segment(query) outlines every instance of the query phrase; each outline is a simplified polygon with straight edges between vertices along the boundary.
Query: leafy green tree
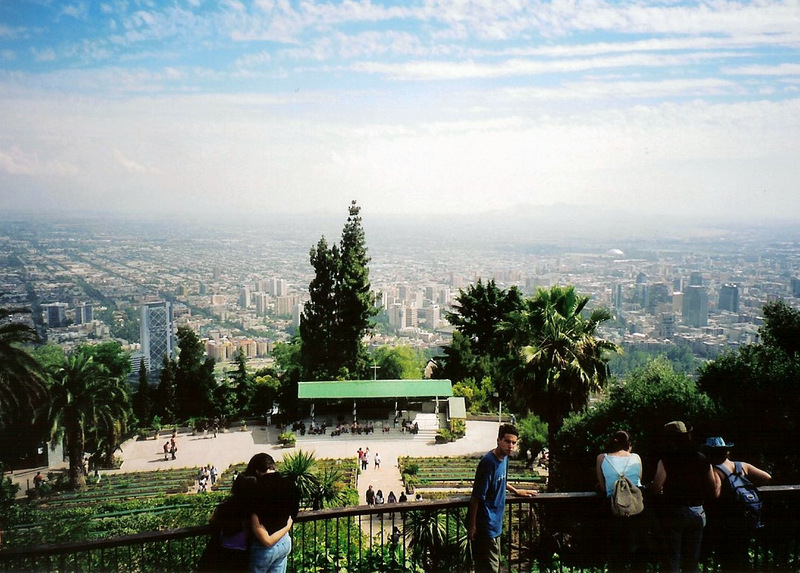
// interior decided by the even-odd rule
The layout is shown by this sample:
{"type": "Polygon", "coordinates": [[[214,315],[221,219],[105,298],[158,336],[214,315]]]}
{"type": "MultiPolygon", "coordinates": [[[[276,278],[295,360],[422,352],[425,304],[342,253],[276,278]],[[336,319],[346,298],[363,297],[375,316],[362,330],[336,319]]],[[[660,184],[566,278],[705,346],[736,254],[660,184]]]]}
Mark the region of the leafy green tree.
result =
{"type": "Polygon", "coordinates": [[[11,320],[14,315],[30,311],[23,309],[8,309],[0,308],[0,428],[23,418],[30,418],[30,414],[46,394],[45,373],[40,364],[25,347],[39,341],[35,329],[25,324],[11,320]]]}
{"type": "Polygon", "coordinates": [[[778,348],[794,358],[800,352],[800,311],[790,307],[784,300],[778,300],[764,305],[763,310],[764,322],[759,332],[764,346],[778,348]]]}
{"type": "Polygon", "coordinates": [[[97,363],[85,347],[80,347],[66,357],[62,365],[51,374],[48,403],[40,412],[48,422],[51,440],[55,441],[63,435],[69,464],[69,478],[71,486],[77,488],[85,486],[85,475],[83,471],[83,455],[86,450],[87,436],[96,441],[102,437],[107,438],[115,433],[115,424],[125,424],[131,412],[130,402],[124,381],[110,376],[105,365],[97,363]]]}
{"type": "MultiPolygon", "coordinates": [[[[498,328],[499,324],[506,319],[511,312],[518,310],[522,304],[521,294],[515,286],[507,290],[500,289],[492,279],[485,283],[480,281],[459,292],[453,311],[446,314],[447,319],[455,328],[452,342],[444,349],[442,377],[456,382],[469,378],[480,380],[489,377],[497,386],[500,376],[500,366],[509,356],[510,333],[498,328]]],[[[507,391],[500,398],[507,401],[511,389],[503,389],[507,391]]]]}
{"type": "Polygon", "coordinates": [[[205,416],[211,416],[213,412],[212,401],[212,393],[216,385],[214,374],[214,359],[205,356],[205,348],[196,333],[189,326],[179,326],[177,333],[179,352],[175,377],[177,412],[179,419],[186,419],[190,417],[205,416]]]}
{"type": "Polygon", "coordinates": [[[138,419],[140,427],[149,427],[152,420],[153,412],[153,398],[148,378],[148,375],[144,358],[140,359],[139,380],[137,390],[133,397],[132,403],[134,415],[138,419]]]}
{"type": "Polygon", "coordinates": [[[303,370],[302,357],[302,343],[298,335],[289,343],[277,343],[272,353],[279,373],[280,385],[278,400],[281,411],[292,416],[297,410],[298,383],[301,378],[303,370]]]}
{"type": "Polygon", "coordinates": [[[236,369],[230,377],[235,399],[235,406],[239,412],[250,412],[250,406],[252,402],[255,390],[255,385],[253,377],[247,370],[247,358],[244,349],[240,348],[234,355],[234,362],[236,365],[236,369]]]}
{"type": "Polygon", "coordinates": [[[458,293],[453,312],[446,313],[447,320],[461,333],[469,339],[472,351],[477,354],[498,357],[506,356],[510,337],[507,332],[498,330],[498,324],[506,318],[509,313],[520,309],[523,300],[516,286],[506,290],[498,288],[493,278],[484,284],[481,280],[458,293]]]}
{"type": "Polygon", "coordinates": [[[261,416],[272,412],[280,394],[281,386],[280,380],[272,373],[264,373],[260,376],[257,372],[254,379],[254,389],[251,410],[253,414],[261,416]]]}
{"type": "MultiPolygon", "coordinates": [[[[600,391],[608,378],[607,354],[617,349],[616,344],[597,338],[597,327],[612,316],[605,308],[594,309],[586,319],[582,314],[590,298],[577,294],[573,286],[566,287],[554,286],[550,290],[540,289],[535,297],[525,300],[520,310],[512,311],[499,328],[512,335],[512,345],[520,359],[509,362],[509,371],[513,378],[515,389],[514,396],[522,397],[521,411],[538,413],[547,422],[550,438],[558,432],[565,417],[570,413],[585,408],[591,393],[600,391]]],[[[551,450],[550,459],[551,467],[557,466],[557,452],[551,450]]]]}
{"type": "Polygon", "coordinates": [[[329,247],[323,236],[315,248],[310,251],[310,259],[315,275],[309,285],[309,301],[304,308],[299,328],[302,350],[300,355],[304,380],[333,379],[339,373],[336,364],[334,330],[333,326],[336,315],[335,291],[338,272],[338,246],[329,247]]]}
{"type": "Polygon", "coordinates": [[[595,457],[604,450],[613,434],[619,430],[625,430],[631,435],[634,449],[643,459],[643,481],[651,481],[657,464],[663,425],[671,420],[683,420],[695,427],[695,436],[710,435],[717,419],[717,411],[713,400],[706,394],[685,374],[675,372],[670,362],[664,357],[659,357],[631,373],[627,378],[610,386],[608,395],[585,411],[573,413],[564,422],[559,432],[552,437],[550,452],[559,451],[560,462],[557,468],[552,468],[551,477],[565,491],[584,491],[592,489],[595,483],[594,464],[595,457]]]}
{"type": "Polygon", "coordinates": [[[162,367],[159,376],[159,384],[157,388],[153,413],[168,423],[173,423],[177,421],[177,410],[178,412],[176,389],[177,363],[165,355],[162,359],[162,367]]]}
{"type": "Polygon", "coordinates": [[[87,345],[83,347],[85,352],[92,356],[96,363],[104,365],[110,377],[117,379],[124,379],[130,374],[131,370],[130,354],[123,349],[119,342],[113,341],[107,341],[97,344],[87,345]]]}
{"type": "Polygon", "coordinates": [[[516,423],[520,434],[519,439],[519,450],[523,453],[530,448],[532,456],[536,456],[547,445],[548,433],[547,424],[538,416],[532,414],[523,417],[516,423]]]}
{"type": "Polygon", "coordinates": [[[409,379],[421,379],[425,365],[425,360],[419,351],[407,345],[394,346],[396,347],[384,346],[378,347],[375,351],[373,355],[374,364],[378,367],[376,373],[376,378],[386,380],[409,379]]]}
{"type": "Polygon", "coordinates": [[[795,483],[800,477],[800,421],[796,413],[800,410],[800,394],[797,389],[800,378],[800,353],[798,349],[798,335],[800,331],[800,311],[792,309],[781,300],[764,306],[764,323],[760,329],[762,344],[748,345],[717,358],[702,367],[698,384],[719,406],[722,416],[714,434],[723,436],[734,443],[736,457],[768,470],[782,483],[795,483]]]}
{"type": "Polygon", "coordinates": [[[310,260],[316,274],[309,286],[310,299],[303,311],[299,330],[301,349],[300,355],[302,368],[301,377],[306,380],[339,379],[362,377],[366,373],[368,357],[362,338],[372,329],[371,317],[376,314],[370,290],[367,250],[359,209],[354,200],[349,209],[349,216],[343,230],[340,244],[330,247],[323,236],[310,253],[310,260]]]}
{"type": "Polygon", "coordinates": [[[352,200],[349,210],[349,215],[343,229],[339,249],[339,258],[338,275],[335,287],[336,317],[334,338],[337,351],[341,353],[342,366],[354,375],[363,377],[367,364],[368,358],[362,339],[372,328],[372,317],[377,314],[370,288],[368,265],[370,261],[367,252],[365,236],[360,215],[360,207],[352,200]]]}
{"type": "Polygon", "coordinates": [[[485,377],[478,382],[471,378],[467,378],[452,385],[454,396],[464,397],[467,410],[474,414],[492,411],[494,408],[495,400],[492,396],[494,389],[494,385],[490,377],[485,377]]]}

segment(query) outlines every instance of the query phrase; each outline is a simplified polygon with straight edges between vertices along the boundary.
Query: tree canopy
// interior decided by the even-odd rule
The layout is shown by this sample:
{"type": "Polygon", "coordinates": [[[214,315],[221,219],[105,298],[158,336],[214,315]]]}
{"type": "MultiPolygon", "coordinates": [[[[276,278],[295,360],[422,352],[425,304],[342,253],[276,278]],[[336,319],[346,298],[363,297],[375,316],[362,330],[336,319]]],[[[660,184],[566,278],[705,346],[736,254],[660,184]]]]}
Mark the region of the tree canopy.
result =
{"type": "Polygon", "coordinates": [[[345,379],[361,378],[367,373],[368,355],[362,338],[372,329],[371,318],[376,314],[370,289],[367,251],[359,208],[353,200],[349,209],[349,214],[339,245],[329,246],[324,236],[310,252],[310,262],[316,274],[309,285],[310,300],[306,304],[301,317],[299,333],[300,355],[301,378],[306,380],[345,379]]]}

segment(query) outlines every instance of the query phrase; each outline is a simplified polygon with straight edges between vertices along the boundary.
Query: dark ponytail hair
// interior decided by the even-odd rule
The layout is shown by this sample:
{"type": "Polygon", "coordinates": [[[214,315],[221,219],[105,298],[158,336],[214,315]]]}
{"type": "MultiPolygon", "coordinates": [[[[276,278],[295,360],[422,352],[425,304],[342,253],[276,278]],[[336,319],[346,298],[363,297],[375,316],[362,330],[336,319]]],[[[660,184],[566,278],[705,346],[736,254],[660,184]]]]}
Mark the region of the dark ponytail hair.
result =
{"type": "Polygon", "coordinates": [[[609,443],[608,450],[609,452],[613,452],[623,450],[627,451],[631,446],[631,440],[629,434],[623,430],[619,430],[614,434],[609,443]]]}

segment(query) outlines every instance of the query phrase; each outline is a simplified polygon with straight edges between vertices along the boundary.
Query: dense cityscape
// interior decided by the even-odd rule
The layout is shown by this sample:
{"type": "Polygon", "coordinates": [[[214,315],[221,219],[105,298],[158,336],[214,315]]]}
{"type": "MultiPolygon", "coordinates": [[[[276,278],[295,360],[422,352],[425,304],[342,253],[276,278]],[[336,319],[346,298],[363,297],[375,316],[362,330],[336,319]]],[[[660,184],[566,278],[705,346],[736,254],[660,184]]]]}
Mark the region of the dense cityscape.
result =
{"type": "MultiPolygon", "coordinates": [[[[595,305],[612,309],[616,320],[603,326],[600,334],[625,348],[640,346],[665,348],[671,345],[689,348],[696,357],[707,359],[744,344],[757,342],[762,306],[780,298],[795,306],[800,295],[800,251],[796,242],[783,237],[779,229],[719,230],[688,238],[621,238],[614,240],[569,239],[460,241],[447,239],[446,231],[422,233],[416,237],[383,229],[367,235],[372,289],[380,309],[370,346],[409,344],[435,356],[453,332],[445,317],[460,290],[479,280],[494,280],[501,289],[516,286],[527,296],[554,284],[573,285],[595,305]]],[[[0,279],[3,306],[32,306],[37,312],[24,317],[35,324],[44,340],[70,348],[87,341],[117,339],[131,352],[134,374],[143,355],[150,365],[150,355],[140,339],[141,308],[149,303],[168,302],[175,324],[187,324],[203,338],[207,354],[223,365],[241,348],[256,365],[269,361],[275,342],[288,340],[297,327],[313,273],[308,261],[308,250],[321,235],[319,230],[279,220],[263,226],[211,226],[135,220],[69,220],[8,218],[0,223],[0,279]]]]}

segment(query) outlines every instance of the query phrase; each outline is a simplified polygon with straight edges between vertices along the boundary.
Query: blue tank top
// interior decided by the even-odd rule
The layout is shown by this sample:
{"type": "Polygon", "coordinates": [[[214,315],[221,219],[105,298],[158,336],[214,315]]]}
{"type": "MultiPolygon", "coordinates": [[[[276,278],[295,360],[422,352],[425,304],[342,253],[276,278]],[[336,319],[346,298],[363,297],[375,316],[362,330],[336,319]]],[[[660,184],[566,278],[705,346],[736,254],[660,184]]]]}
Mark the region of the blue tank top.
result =
{"type": "Polygon", "coordinates": [[[642,465],[641,460],[638,454],[632,453],[628,456],[610,456],[606,454],[601,465],[605,482],[606,492],[607,497],[611,496],[614,485],[622,472],[636,487],[641,487],[641,477],[642,465]]]}

